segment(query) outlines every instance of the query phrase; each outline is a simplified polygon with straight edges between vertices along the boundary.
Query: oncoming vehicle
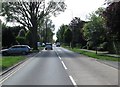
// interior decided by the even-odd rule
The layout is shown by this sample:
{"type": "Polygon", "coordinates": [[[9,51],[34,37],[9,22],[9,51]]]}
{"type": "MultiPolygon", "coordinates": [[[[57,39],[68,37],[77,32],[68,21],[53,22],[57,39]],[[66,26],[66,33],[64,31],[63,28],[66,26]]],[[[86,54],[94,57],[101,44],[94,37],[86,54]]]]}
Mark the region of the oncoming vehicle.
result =
{"type": "Polygon", "coordinates": [[[60,47],[60,43],[58,41],[56,44],[56,47],[60,47]]]}
{"type": "Polygon", "coordinates": [[[13,46],[7,49],[5,49],[1,50],[3,56],[4,55],[10,55],[14,54],[14,55],[18,54],[22,54],[25,55],[31,52],[32,48],[31,48],[27,45],[13,45],[13,46]]]}
{"type": "Polygon", "coordinates": [[[52,45],[52,43],[46,43],[45,48],[45,50],[53,50],[52,45]]]}

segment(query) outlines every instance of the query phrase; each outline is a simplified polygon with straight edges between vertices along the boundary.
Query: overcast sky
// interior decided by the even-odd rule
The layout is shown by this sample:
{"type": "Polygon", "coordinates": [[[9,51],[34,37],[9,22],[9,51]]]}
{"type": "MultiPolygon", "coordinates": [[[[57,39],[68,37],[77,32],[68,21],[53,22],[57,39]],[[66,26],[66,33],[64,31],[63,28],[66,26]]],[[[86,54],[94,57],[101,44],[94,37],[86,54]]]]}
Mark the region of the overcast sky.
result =
{"type": "MultiPolygon", "coordinates": [[[[90,14],[88,13],[90,13],[97,10],[99,7],[103,7],[103,5],[105,1],[106,0],[65,0],[65,2],[67,6],[67,7],[66,11],[62,13],[56,17],[52,17],[51,20],[52,18],[54,25],[55,23],[55,31],[54,31],[55,33],[58,29],[60,25],[65,24],[69,24],[72,19],[72,18],[76,17],[80,17],[82,20],[86,20],[86,16],[90,14]]],[[[54,36],[55,41],[56,40],[56,36],[54,36]]]]}

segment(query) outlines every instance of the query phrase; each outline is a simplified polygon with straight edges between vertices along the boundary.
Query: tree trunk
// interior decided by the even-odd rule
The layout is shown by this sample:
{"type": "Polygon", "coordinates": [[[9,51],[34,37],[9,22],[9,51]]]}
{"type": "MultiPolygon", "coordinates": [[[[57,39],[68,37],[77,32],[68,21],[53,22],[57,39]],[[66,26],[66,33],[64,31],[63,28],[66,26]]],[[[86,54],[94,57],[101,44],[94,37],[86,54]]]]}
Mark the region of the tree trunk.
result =
{"type": "Polygon", "coordinates": [[[118,54],[118,52],[114,39],[113,42],[113,46],[115,50],[115,53],[118,54]]]}
{"type": "Polygon", "coordinates": [[[37,34],[38,34],[37,31],[38,26],[37,25],[37,20],[35,16],[33,15],[31,19],[31,22],[33,26],[31,30],[32,36],[32,45],[34,50],[38,50],[37,43],[37,37],[38,39],[37,34]]]}
{"type": "Polygon", "coordinates": [[[34,50],[38,50],[37,43],[37,31],[33,26],[34,30],[32,32],[32,38],[33,48],[34,50]]]}
{"type": "Polygon", "coordinates": [[[96,55],[97,53],[97,45],[96,47],[96,55]]]}

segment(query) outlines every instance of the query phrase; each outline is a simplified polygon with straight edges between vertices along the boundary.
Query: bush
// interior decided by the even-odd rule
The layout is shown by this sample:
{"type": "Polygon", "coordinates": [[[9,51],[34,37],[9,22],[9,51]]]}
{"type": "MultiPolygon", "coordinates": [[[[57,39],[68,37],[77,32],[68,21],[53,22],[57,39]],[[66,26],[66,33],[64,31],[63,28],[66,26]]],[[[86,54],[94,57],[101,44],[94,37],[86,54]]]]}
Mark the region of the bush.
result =
{"type": "Polygon", "coordinates": [[[78,48],[82,48],[82,45],[77,43],[76,46],[78,48]]]}
{"type": "Polygon", "coordinates": [[[100,45],[98,48],[98,50],[103,51],[107,51],[108,49],[107,44],[108,46],[108,42],[104,42],[101,44],[100,45]]]}
{"type": "Polygon", "coordinates": [[[26,38],[25,37],[21,37],[17,36],[16,39],[20,45],[22,45],[25,44],[23,45],[28,44],[26,42],[26,38]]]}
{"type": "Polygon", "coordinates": [[[28,30],[25,36],[26,38],[26,43],[30,46],[32,47],[32,33],[29,31],[28,30]]]}
{"type": "Polygon", "coordinates": [[[113,42],[109,42],[108,45],[108,49],[109,53],[115,53],[115,48],[114,50],[113,42]]]}
{"type": "Polygon", "coordinates": [[[9,28],[4,28],[6,29],[2,29],[2,47],[9,47],[14,44],[16,43],[16,41],[15,37],[13,33],[9,28]]]}
{"type": "Polygon", "coordinates": [[[92,41],[88,41],[87,44],[87,49],[89,50],[93,49],[94,45],[93,47],[93,42],[92,41]]]}

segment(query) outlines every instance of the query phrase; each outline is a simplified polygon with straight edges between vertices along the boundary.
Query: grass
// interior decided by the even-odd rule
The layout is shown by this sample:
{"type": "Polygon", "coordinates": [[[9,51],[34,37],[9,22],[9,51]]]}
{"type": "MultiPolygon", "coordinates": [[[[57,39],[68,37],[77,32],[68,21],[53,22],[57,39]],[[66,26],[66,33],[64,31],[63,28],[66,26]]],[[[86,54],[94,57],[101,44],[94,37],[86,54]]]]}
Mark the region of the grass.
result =
{"type": "Polygon", "coordinates": [[[12,66],[25,59],[27,59],[23,56],[4,56],[6,57],[1,57],[0,60],[0,69],[1,67],[3,71],[4,70],[12,66]]]}
{"type": "Polygon", "coordinates": [[[116,61],[120,61],[117,57],[113,57],[103,54],[98,54],[91,52],[81,50],[78,48],[73,48],[73,49],[69,47],[63,46],[63,47],[68,49],[69,50],[73,51],[74,52],[80,53],[89,57],[95,58],[98,59],[103,60],[116,61]]]}

